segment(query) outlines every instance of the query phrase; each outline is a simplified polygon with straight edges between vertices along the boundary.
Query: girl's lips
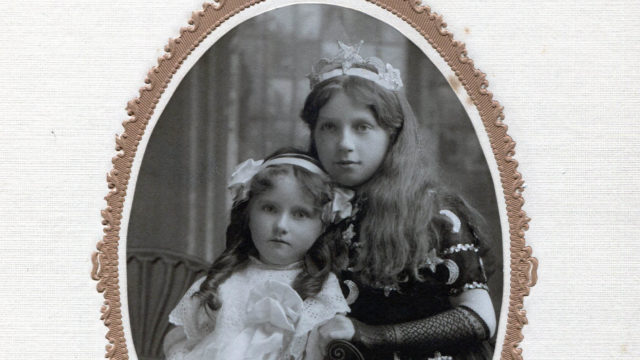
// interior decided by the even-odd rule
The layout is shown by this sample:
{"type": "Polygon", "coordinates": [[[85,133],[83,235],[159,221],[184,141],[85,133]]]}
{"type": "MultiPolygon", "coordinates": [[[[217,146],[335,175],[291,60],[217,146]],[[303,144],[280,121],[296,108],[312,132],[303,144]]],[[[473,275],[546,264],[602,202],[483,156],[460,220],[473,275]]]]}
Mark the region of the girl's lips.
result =
{"type": "Polygon", "coordinates": [[[335,162],[335,167],[341,171],[349,172],[353,171],[357,170],[356,169],[360,164],[360,162],[354,161],[337,161],[339,162],[335,162]]]}
{"type": "Polygon", "coordinates": [[[360,163],[359,161],[343,160],[335,162],[336,164],[341,166],[356,165],[360,163]]]}
{"type": "Polygon", "coordinates": [[[287,242],[281,239],[275,238],[276,239],[272,239],[269,241],[281,244],[288,245],[290,246],[291,245],[287,242]]]}

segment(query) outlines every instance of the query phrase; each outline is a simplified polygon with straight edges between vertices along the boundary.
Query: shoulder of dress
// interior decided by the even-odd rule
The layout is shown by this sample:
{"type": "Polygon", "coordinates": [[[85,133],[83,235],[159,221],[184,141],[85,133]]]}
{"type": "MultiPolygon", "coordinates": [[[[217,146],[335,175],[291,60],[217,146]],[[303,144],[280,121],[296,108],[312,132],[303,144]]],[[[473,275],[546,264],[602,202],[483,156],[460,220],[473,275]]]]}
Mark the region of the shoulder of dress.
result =
{"type": "Polygon", "coordinates": [[[323,284],[320,293],[317,295],[324,296],[328,295],[333,296],[336,294],[342,294],[342,291],[338,277],[333,273],[329,273],[323,284]]]}
{"type": "Polygon", "coordinates": [[[465,214],[454,208],[447,208],[443,207],[438,210],[438,216],[436,216],[436,230],[440,235],[442,240],[439,246],[440,252],[444,254],[470,250],[477,251],[477,247],[479,243],[475,228],[469,223],[465,214]]]}
{"type": "Polygon", "coordinates": [[[338,297],[342,298],[342,289],[340,285],[340,282],[337,276],[333,273],[329,273],[327,277],[324,282],[321,291],[314,297],[321,298],[327,297],[331,298],[338,297]]]}
{"type": "Polygon", "coordinates": [[[177,326],[184,326],[187,328],[200,327],[198,317],[200,311],[205,311],[199,298],[193,295],[200,290],[201,284],[205,281],[206,277],[202,277],[195,281],[183,296],[173,310],[169,313],[169,322],[177,326]]]}
{"type": "Polygon", "coordinates": [[[203,276],[195,281],[186,292],[185,297],[188,295],[188,296],[192,296],[194,294],[199,291],[202,284],[206,279],[206,276],[203,276]]]}
{"type": "Polygon", "coordinates": [[[325,284],[332,282],[338,283],[339,282],[338,278],[335,273],[331,272],[328,275],[326,281],[325,279],[325,284]]]}

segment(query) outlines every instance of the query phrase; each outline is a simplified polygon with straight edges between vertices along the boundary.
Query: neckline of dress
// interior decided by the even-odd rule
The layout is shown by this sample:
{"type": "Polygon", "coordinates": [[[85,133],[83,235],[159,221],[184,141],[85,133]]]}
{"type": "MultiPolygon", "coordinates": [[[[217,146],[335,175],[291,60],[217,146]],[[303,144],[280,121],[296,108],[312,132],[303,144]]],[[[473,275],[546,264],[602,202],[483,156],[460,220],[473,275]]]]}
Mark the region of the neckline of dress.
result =
{"type": "Polygon", "coordinates": [[[286,265],[279,265],[269,264],[262,261],[256,257],[252,256],[248,256],[252,264],[259,266],[261,268],[271,270],[289,270],[298,269],[302,268],[303,264],[302,260],[286,265]]]}

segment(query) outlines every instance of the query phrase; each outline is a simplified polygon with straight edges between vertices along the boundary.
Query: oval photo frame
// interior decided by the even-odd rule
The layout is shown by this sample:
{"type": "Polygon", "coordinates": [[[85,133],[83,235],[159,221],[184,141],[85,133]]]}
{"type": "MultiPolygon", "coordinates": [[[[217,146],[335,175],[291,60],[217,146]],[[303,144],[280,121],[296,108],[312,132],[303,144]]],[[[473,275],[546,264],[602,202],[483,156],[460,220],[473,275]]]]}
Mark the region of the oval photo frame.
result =
{"type": "MultiPolygon", "coordinates": [[[[484,151],[496,194],[504,194],[498,200],[503,250],[504,288],[497,304],[499,320],[494,358],[500,353],[502,359],[521,359],[522,355],[518,345],[522,339],[522,327],[526,322],[525,312],[522,308],[523,298],[536,281],[537,260],[531,256],[531,248],[525,245],[524,234],[529,220],[522,209],[523,180],[517,170],[517,161],[513,159],[515,143],[506,133],[502,108],[487,89],[488,83],[483,73],[475,68],[472,60],[468,58],[463,44],[454,40],[442,18],[417,2],[399,0],[363,1],[355,9],[398,29],[406,38],[415,43],[443,74],[450,74],[446,78],[468,115],[484,151]]],[[[133,344],[130,326],[135,326],[130,320],[129,302],[122,305],[122,298],[127,299],[126,279],[119,278],[118,274],[127,274],[127,264],[132,256],[121,239],[126,239],[128,220],[131,215],[132,194],[126,207],[125,200],[127,189],[135,188],[136,178],[131,178],[132,170],[140,167],[142,155],[135,156],[139,148],[144,155],[150,136],[148,125],[155,126],[177,87],[210,46],[247,19],[287,6],[306,3],[298,0],[280,1],[276,0],[252,1],[234,0],[203,4],[203,10],[194,13],[188,27],[181,29],[179,37],[171,40],[165,48],[166,53],[150,71],[138,98],[128,102],[127,111],[130,118],[123,123],[125,131],[116,138],[116,149],[119,153],[113,159],[114,169],[106,176],[110,191],[106,197],[107,207],[102,211],[105,236],[93,256],[92,278],[98,282],[98,291],[104,293],[105,301],[101,317],[108,329],[106,337],[109,341],[105,358],[124,359],[129,357],[127,344],[133,344]]],[[[197,259],[180,259],[173,262],[197,275],[197,259]]],[[[154,255],[140,250],[136,256],[154,262],[154,255]]],[[[325,5],[347,8],[346,4],[325,1],[325,5]]]]}

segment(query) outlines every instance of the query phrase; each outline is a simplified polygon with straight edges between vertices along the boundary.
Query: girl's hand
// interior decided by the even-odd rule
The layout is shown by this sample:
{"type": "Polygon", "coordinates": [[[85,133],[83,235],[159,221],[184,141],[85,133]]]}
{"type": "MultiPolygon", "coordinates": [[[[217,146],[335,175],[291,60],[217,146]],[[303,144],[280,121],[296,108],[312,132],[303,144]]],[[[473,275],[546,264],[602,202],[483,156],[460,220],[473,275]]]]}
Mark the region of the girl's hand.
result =
{"type": "Polygon", "coordinates": [[[333,340],[351,340],[355,333],[355,329],[351,320],[344,315],[337,315],[318,328],[319,342],[324,355],[328,344],[333,340]]]}

